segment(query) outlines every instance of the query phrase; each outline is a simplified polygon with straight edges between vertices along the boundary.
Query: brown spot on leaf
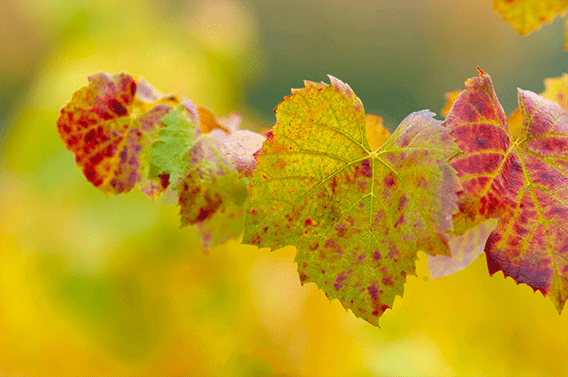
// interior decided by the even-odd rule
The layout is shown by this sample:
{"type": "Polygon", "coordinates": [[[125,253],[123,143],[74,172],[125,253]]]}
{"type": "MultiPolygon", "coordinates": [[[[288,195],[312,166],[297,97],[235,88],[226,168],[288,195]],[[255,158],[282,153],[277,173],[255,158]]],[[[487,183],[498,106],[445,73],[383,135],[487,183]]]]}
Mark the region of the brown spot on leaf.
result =
{"type": "Polygon", "coordinates": [[[335,228],[337,234],[340,238],[344,238],[347,230],[347,227],[345,223],[341,222],[342,223],[337,224],[335,228]]]}
{"type": "Polygon", "coordinates": [[[331,180],[331,185],[332,193],[335,194],[336,194],[337,185],[337,180],[336,176],[333,176],[331,180]]]}

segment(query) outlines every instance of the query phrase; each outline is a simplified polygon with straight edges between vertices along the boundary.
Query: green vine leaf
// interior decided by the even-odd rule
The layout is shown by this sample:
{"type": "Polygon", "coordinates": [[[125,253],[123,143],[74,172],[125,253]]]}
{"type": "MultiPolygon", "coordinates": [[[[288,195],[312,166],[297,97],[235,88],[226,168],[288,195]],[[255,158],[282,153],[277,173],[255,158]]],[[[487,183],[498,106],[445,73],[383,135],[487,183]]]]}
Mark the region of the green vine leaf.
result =
{"type": "Polygon", "coordinates": [[[433,255],[449,255],[445,231],[450,230],[452,214],[456,209],[456,192],[459,187],[454,172],[446,162],[459,151],[447,129],[426,110],[412,114],[405,119],[390,138],[376,149],[371,148],[366,135],[373,135],[373,143],[377,145],[384,132],[374,132],[367,128],[372,124],[382,127],[376,119],[366,119],[362,105],[349,86],[331,76],[331,85],[306,81],[304,89],[295,89],[276,109],[277,122],[257,156],[258,164],[252,176],[251,203],[246,222],[244,242],[274,249],[294,244],[298,249],[296,259],[301,282],[315,282],[330,299],[338,298],[343,306],[372,324],[376,324],[384,311],[392,306],[396,295],[402,296],[407,274],[414,274],[418,249],[433,255]]]}
{"type": "Polygon", "coordinates": [[[219,143],[208,134],[201,134],[199,126],[188,118],[182,107],[178,107],[162,119],[166,127],[161,130],[151,152],[153,157],[152,162],[162,174],[169,174],[171,181],[172,189],[178,190],[181,221],[182,226],[195,224],[209,219],[222,205],[225,197],[233,197],[238,190],[242,199],[238,200],[241,205],[246,197],[245,187],[240,183],[238,173],[236,169],[225,155],[219,151],[219,143]]]}
{"type": "Polygon", "coordinates": [[[479,69],[479,77],[468,79],[465,89],[455,102],[445,122],[463,152],[450,161],[458,176],[463,188],[458,197],[459,213],[454,216],[454,226],[458,232],[466,230],[488,219],[494,218],[498,220],[497,228],[491,233],[485,246],[490,275],[500,270],[520,284],[524,283],[550,297],[560,313],[568,297],[568,229],[565,224],[568,214],[568,114],[559,104],[544,98],[532,92],[519,89],[518,93],[522,124],[519,137],[514,139],[508,128],[507,119],[494,91],[490,76],[479,69]]]}

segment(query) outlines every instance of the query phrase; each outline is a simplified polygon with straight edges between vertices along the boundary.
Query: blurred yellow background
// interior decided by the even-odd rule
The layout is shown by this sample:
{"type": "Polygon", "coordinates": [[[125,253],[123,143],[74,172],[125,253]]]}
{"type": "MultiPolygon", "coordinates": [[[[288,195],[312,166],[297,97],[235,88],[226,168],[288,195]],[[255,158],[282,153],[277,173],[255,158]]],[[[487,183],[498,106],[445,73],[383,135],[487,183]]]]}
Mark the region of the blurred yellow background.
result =
{"type": "Polygon", "coordinates": [[[122,197],[104,197],[75,170],[73,155],[65,150],[55,128],[59,110],[91,73],[127,71],[145,78],[162,91],[186,96],[222,115],[236,109],[244,115],[244,126],[258,130],[274,125],[272,110],[293,87],[301,87],[303,78],[320,82],[329,73],[349,83],[369,111],[383,117],[391,131],[408,113],[425,108],[438,112],[443,106],[445,92],[461,88],[465,79],[475,75],[477,65],[490,74],[507,113],[516,106],[516,86],[542,93],[542,79],[567,73],[562,19],[527,37],[519,36],[492,11],[491,2],[475,0],[444,1],[286,0],[137,1],[5,0],[0,3],[0,370],[2,376],[445,376],[568,376],[568,310],[559,316],[551,302],[524,285],[519,286],[499,273],[490,278],[483,257],[466,270],[441,280],[409,277],[404,294],[382,318],[378,329],[344,311],[337,301],[331,302],[312,284],[301,287],[293,262],[294,248],[271,252],[234,241],[203,254],[194,228],[179,229],[176,208],[151,202],[138,191],[122,197]]]}

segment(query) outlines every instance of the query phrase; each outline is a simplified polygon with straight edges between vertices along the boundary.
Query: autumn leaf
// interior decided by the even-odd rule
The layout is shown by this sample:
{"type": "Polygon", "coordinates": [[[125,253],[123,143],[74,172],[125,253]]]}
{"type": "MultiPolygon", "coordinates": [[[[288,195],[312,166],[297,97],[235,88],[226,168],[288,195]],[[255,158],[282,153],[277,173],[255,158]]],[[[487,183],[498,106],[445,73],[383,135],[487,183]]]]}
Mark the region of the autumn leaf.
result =
{"type": "MultiPolygon", "coordinates": [[[[455,208],[457,182],[447,160],[458,152],[448,130],[426,110],[408,116],[389,139],[378,148],[370,148],[367,125],[379,126],[376,118],[370,121],[365,116],[362,104],[348,85],[331,76],[331,85],[306,81],[304,89],[295,89],[276,109],[277,122],[257,156],[258,164],[252,176],[251,203],[245,226],[244,242],[275,249],[290,245],[297,246],[296,260],[301,282],[315,282],[330,299],[338,298],[345,308],[375,325],[384,311],[392,306],[396,295],[402,296],[407,274],[414,274],[418,249],[433,254],[450,255],[444,233],[451,228],[451,218],[455,208]]],[[[385,130],[374,134],[386,135],[385,130]]]]}
{"type": "Polygon", "coordinates": [[[213,138],[219,142],[218,148],[228,157],[241,176],[250,176],[256,165],[256,161],[254,155],[261,147],[266,138],[264,136],[252,131],[244,129],[240,129],[240,124],[242,120],[241,116],[235,112],[223,117],[217,117],[209,110],[202,106],[197,106],[200,119],[202,132],[210,134],[213,138]]]}
{"type": "Polygon", "coordinates": [[[556,103],[529,91],[519,90],[518,94],[523,126],[518,139],[514,139],[508,129],[506,117],[498,101],[489,75],[479,70],[480,76],[466,81],[466,88],[456,101],[445,122],[463,152],[449,161],[456,170],[463,189],[458,196],[459,213],[454,216],[454,226],[457,233],[462,232],[488,219],[494,218],[498,220],[497,226],[488,239],[485,248],[490,275],[502,269],[506,276],[511,276],[518,284],[524,283],[550,297],[560,313],[568,296],[568,229],[565,224],[568,214],[568,114],[556,103]]]}
{"type": "MultiPolygon", "coordinates": [[[[75,154],[77,166],[91,183],[106,194],[128,192],[141,180],[147,166],[148,151],[156,132],[161,126],[161,120],[178,101],[175,97],[162,95],[144,80],[137,82],[133,77],[125,73],[111,75],[104,73],[97,73],[89,78],[89,84],[74,93],[70,102],[63,107],[57,122],[59,133],[66,147],[75,154]]],[[[149,190],[153,194],[157,188],[167,182],[167,177],[157,177],[155,187],[149,190]]]]}
{"type": "MultiPolygon", "coordinates": [[[[238,173],[230,161],[220,150],[219,143],[210,135],[202,132],[198,117],[185,110],[184,106],[178,106],[163,118],[164,127],[160,132],[153,145],[151,152],[153,165],[159,173],[169,175],[172,189],[178,190],[181,221],[182,226],[199,223],[209,219],[220,209],[226,199],[232,195],[235,191],[240,189],[242,196],[246,197],[246,190],[239,180],[238,173]]],[[[245,201],[240,199],[240,205],[245,201]]]]}
{"type": "Polygon", "coordinates": [[[497,219],[490,219],[467,231],[463,235],[459,236],[448,237],[448,243],[450,250],[450,256],[441,255],[433,256],[427,255],[427,263],[426,267],[430,278],[434,279],[449,276],[464,269],[480,257],[484,253],[486,241],[497,225],[497,219]]]}
{"type": "Polygon", "coordinates": [[[144,80],[137,80],[125,73],[111,75],[99,73],[89,78],[89,84],[75,92],[71,100],[62,110],[58,122],[58,129],[66,147],[75,153],[77,164],[89,181],[106,194],[128,192],[139,182],[141,191],[153,200],[168,188],[177,191],[182,226],[196,224],[204,249],[241,235],[244,227],[244,211],[248,198],[246,187],[247,182],[239,177],[249,175],[256,165],[253,154],[259,149],[265,138],[253,132],[238,129],[241,119],[235,112],[226,117],[217,117],[206,107],[194,105],[188,98],[180,102],[176,97],[163,95],[144,80]]]}
{"type": "Polygon", "coordinates": [[[562,77],[552,78],[548,78],[544,80],[545,91],[541,93],[541,96],[548,99],[556,102],[566,111],[568,111],[568,73],[563,73],[562,77]]]}
{"type": "Polygon", "coordinates": [[[190,150],[194,147],[201,135],[200,126],[200,118],[192,101],[184,99],[183,106],[179,106],[173,111],[166,115],[162,120],[164,127],[158,134],[155,139],[150,152],[152,158],[151,163],[154,169],[157,168],[160,173],[168,175],[174,189],[179,185],[186,174],[186,170],[191,168],[188,163],[190,150]]]}
{"type": "Polygon", "coordinates": [[[444,107],[441,111],[441,115],[445,117],[448,115],[451,108],[461,92],[461,90],[455,90],[457,91],[447,92],[444,95],[444,96],[446,100],[444,107]]]}
{"type": "Polygon", "coordinates": [[[568,0],[494,0],[493,2],[495,11],[520,34],[525,35],[536,29],[540,28],[542,24],[551,22],[556,16],[565,12],[568,7],[568,0]]]}
{"type": "MultiPolygon", "coordinates": [[[[545,91],[539,94],[543,97],[557,102],[564,110],[568,111],[568,74],[564,73],[561,77],[555,78],[548,78],[544,80],[545,91]]],[[[520,108],[516,108],[508,117],[508,121],[509,129],[514,139],[517,139],[520,135],[523,124],[520,108]]],[[[450,92],[445,93],[446,103],[441,112],[442,116],[447,116],[451,108],[461,92],[461,90],[450,92]]]]}

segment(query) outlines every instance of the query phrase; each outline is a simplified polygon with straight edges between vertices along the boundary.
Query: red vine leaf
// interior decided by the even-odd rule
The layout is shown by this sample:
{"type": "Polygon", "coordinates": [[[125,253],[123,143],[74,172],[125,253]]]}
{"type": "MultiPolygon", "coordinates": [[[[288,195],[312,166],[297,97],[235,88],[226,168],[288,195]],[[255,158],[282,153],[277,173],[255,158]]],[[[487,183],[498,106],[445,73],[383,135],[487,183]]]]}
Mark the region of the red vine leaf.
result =
{"type": "Polygon", "coordinates": [[[524,283],[550,297],[559,311],[563,308],[568,296],[568,228],[565,223],[568,216],[568,114],[556,103],[529,91],[518,90],[519,102],[523,123],[519,138],[515,140],[510,134],[507,124],[507,119],[498,101],[489,75],[479,69],[480,76],[466,81],[466,88],[458,98],[445,121],[463,152],[449,162],[455,168],[463,188],[458,197],[459,214],[454,216],[454,226],[457,232],[462,232],[488,219],[495,218],[499,221],[496,230],[490,235],[485,247],[490,275],[502,269],[506,277],[510,276],[518,283],[524,283]]]}
{"type": "MultiPolygon", "coordinates": [[[[91,183],[106,194],[128,192],[141,180],[143,171],[149,167],[146,160],[148,151],[156,131],[161,125],[161,120],[177,102],[177,98],[165,96],[154,89],[145,81],[136,82],[133,77],[125,73],[111,75],[104,73],[97,73],[89,78],[89,84],[74,93],[70,102],[63,107],[57,122],[59,133],[66,147],[75,154],[77,166],[91,183]]],[[[167,177],[160,177],[147,186],[147,193],[152,196],[167,184],[167,177]]]]}
{"type": "Polygon", "coordinates": [[[258,164],[252,176],[251,203],[245,226],[244,242],[264,247],[279,248],[294,244],[298,250],[296,257],[301,283],[315,282],[330,299],[338,298],[343,306],[374,325],[384,311],[392,306],[396,295],[402,296],[407,274],[414,274],[418,249],[433,254],[449,255],[445,231],[451,229],[451,218],[455,208],[457,184],[455,173],[447,163],[447,159],[459,152],[447,129],[426,110],[408,116],[388,140],[375,148],[370,147],[387,134],[379,128],[378,118],[366,118],[362,105],[349,86],[331,76],[331,85],[306,81],[304,89],[295,89],[276,109],[277,122],[257,156],[258,164]],[[368,127],[377,127],[369,133],[368,127]]]}

